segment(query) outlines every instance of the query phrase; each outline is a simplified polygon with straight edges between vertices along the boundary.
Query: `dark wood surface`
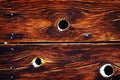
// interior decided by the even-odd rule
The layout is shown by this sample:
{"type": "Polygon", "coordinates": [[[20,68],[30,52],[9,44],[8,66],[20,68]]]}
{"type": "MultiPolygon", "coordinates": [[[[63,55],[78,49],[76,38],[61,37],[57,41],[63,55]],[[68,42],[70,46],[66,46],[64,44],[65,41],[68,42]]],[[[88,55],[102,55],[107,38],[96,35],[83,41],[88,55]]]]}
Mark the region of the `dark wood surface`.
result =
{"type": "Polygon", "coordinates": [[[84,0],[74,1],[52,1],[32,0],[28,1],[26,0],[20,0],[16,1],[8,0],[1,0],[0,3],[0,42],[5,42],[3,41],[12,42],[86,42],[113,41],[119,41],[120,39],[120,1],[118,0],[98,0],[100,1],[94,0],[90,0],[82,1],[84,0]],[[64,31],[59,31],[57,27],[57,23],[62,19],[65,19],[69,21],[69,28],[64,31]],[[87,33],[91,34],[91,36],[86,38],[83,34],[87,33]]]}
{"type": "Polygon", "coordinates": [[[55,0],[56,1],[40,0],[0,0],[0,80],[119,80],[120,78],[120,33],[120,0],[76,0],[78,1],[70,0],[65,0],[61,1],[55,0]],[[112,64],[114,69],[114,75],[109,78],[105,78],[100,75],[99,70],[101,66],[108,63],[112,64]],[[44,59],[44,64],[38,68],[34,68],[32,64],[32,60],[37,57],[44,59]],[[58,22],[63,19],[69,22],[69,27],[63,31],[59,31],[58,26],[58,22]]]}
{"type": "Polygon", "coordinates": [[[5,80],[10,79],[10,76],[13,76],[13,79],[16,80],[110,80],[110,78],[105,78],[100,75],[99,70],[102,65],[109,63],[113,65],[114,69],[114,73],[115,73],[112,77],[117,76],[115,75],[120,75],[120,44],[100,44],[102,45],[96,44],[61,44],[39,44],[35,45],[6,45],[8,46],[2,45],[0,47],[0,79],[5,80]],[[42,58],[44,60],[44,64],[38,68],[34,68],[31,62],[36,57],[42,58]],[[14,50],[13,52],[11,49],[12,47],[14,50]],[[11,69],[9,68],[12,67],[11,69]]]}

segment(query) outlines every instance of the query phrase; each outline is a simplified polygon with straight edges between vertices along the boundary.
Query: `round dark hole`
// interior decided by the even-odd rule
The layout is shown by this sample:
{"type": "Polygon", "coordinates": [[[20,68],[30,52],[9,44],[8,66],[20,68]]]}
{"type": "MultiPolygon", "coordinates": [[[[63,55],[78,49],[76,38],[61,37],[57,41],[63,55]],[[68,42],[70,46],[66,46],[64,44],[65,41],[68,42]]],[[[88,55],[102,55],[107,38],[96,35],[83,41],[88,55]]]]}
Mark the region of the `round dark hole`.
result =
{"type": "Polygon", "coordinates": [[[40,65],[42,62],[40,58],[36,58],[35,63],[38,65],[40,65]]]}
{"type": "Polygon", "coordinates": [[[106,75],[110,75],[113,74],[113,68],[110,66],[106,66],[104,70],[106,75]]]}
{"type": "Polygon", "coordinates": [[[64,20],[61,20],[58,25],[59,29],[61,29],[62,30],[67,28],[68,26],[68,21],[64,20]]]}

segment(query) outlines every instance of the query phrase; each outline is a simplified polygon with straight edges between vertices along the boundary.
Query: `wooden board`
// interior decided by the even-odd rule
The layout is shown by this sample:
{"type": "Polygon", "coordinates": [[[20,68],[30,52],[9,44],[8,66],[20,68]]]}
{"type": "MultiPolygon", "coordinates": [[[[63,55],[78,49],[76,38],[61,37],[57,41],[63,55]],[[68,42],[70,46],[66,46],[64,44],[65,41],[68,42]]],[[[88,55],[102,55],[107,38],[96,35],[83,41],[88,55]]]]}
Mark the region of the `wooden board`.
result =
{"type": "Polygon", "coordinates": [[[111,80],[109,79],[116,80],[114,77],[120,77],[120,44],[108,44],[102,43],[104,44],[46,44],[26,45],[2,45],[0,47],[0,80],[111,80]],[[99,70],[102,65],[106,64],[109,63],[113,65],[114,69],[114,74],[113,76],[109,78],[105,78],[100,75],[99,70]],[[42,58],[43,59],[45,63],[41,66],[37,68],[34,68],[31,62],[36,57],[42,58]]]}
{"type": "Polygon", "coordinates": [[[25,0],[12,1],[6,0],[0,0],[0,42],[49,42],[98,42],[102,41],[106,42],[111,41],[120,41],[120,1],[118,0],[91,0],[84,0],[72,1],[67,0],[63,1],[57,1],[29,0],[31,1],[25,0]],[[58,22],[63,19],[64,19],[68,21],[69,23],[69,27],[64,31],[59,31],[58,28],[58,22]],[[86,36],[89,34],[91,36],[86,36]]]}
{"type": "MultiPolygon", "coordinates": [[[[70,0],[53,1],[45,0],[0,0],[0,80],[119,80],[120,78],[120,20],[120,0],[76,0],[78,1],[70,0]],[[113,69],[114,74],[108,78],[103,77],[99,72],[101,67],[106,64],[112,64],[114,71],[113,69]],[[60,30],[58,25],[61,20],[66,20],[68,23],[68,27],[64,30],[60,30]],[[34,67],[32,63],[34,59],[38,57],[42,59],[43,63],[37,68],[34,67]]],[[[64,24],[61,25],[64,26],[64,24]]]]}

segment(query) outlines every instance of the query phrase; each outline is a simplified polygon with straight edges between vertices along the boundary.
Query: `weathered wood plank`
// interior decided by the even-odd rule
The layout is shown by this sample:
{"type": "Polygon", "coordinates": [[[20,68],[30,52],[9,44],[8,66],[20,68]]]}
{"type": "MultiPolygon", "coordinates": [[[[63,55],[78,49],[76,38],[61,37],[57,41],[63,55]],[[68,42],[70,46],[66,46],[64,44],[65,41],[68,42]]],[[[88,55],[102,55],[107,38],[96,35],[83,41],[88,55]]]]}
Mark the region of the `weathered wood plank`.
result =
{"type": "Polygon", "coordinates": [[[28,1],[24,0],[16,1],[5,1],[1,0],[0,3],[0,42],[5,42],[3,41],[12,42],[82,42],[111,41],[119,41],[120,39],[120,12],[120,5],[119,0],[115,1],[106,0],[102,0],[97,2],[91,0],[83,1],[84,0],[76,1],[44,1],[32,0],[28,1]],[[57,26],[60,19],[66,19],[69,23],[69,27],[64,31],[59,31],[57,26]]]}
{"type": "Polygon", "coordinates": [[[10,78],[10,75],[12,75],[12,78],[16,80],[110,80],[112,77],[113,79],[112,80],[116,80],[118,79],[114,79],[115,77],[120,77],[120,44],[39,44],[35,45],[1,45],[0,48],[0,75],[1,73],[0,79],[4,80],[6,77],[6,76],[10,78]],[[99,70],[102,65],[106,64],[109,63],[113,65],[114,69],[114,74],[113,76],[109,78],[105,78],[100,75],[99,70]],[[43,65],[37,68],[34,68],[32,64],[32,60],[37,57],[42,58],[44,61],[43,65]],[[11,70],[10,68],[11,66],[11,70]]]}

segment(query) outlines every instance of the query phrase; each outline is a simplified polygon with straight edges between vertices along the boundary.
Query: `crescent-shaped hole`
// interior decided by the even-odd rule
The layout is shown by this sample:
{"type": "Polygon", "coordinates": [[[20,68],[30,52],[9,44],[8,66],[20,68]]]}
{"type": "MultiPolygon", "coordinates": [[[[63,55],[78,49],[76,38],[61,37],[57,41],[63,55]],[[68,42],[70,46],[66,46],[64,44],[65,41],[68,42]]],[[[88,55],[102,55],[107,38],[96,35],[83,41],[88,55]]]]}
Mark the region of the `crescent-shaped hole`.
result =
{"type": "Polygon", "coordinates": [[[104,65],[100,67],[100,74],[104,77],[108,78],[112,76],[113,76],[114,72],[114,69],[112,65],[110,64],[104,64],[104,65]]]}
{"type": "Polygon", "coordinates": [[[63,31],[67,29],[69,26],[69,22],[66,20],[60,20],[58,23],[58,29],[59,31],[63,31]]]}
{"type": "Polygon", "coordinates": [[[39,58],[34,58],[32,61],[32,65],[36,68],[41,66],[43,63],[43,59],[39,58]]]}

